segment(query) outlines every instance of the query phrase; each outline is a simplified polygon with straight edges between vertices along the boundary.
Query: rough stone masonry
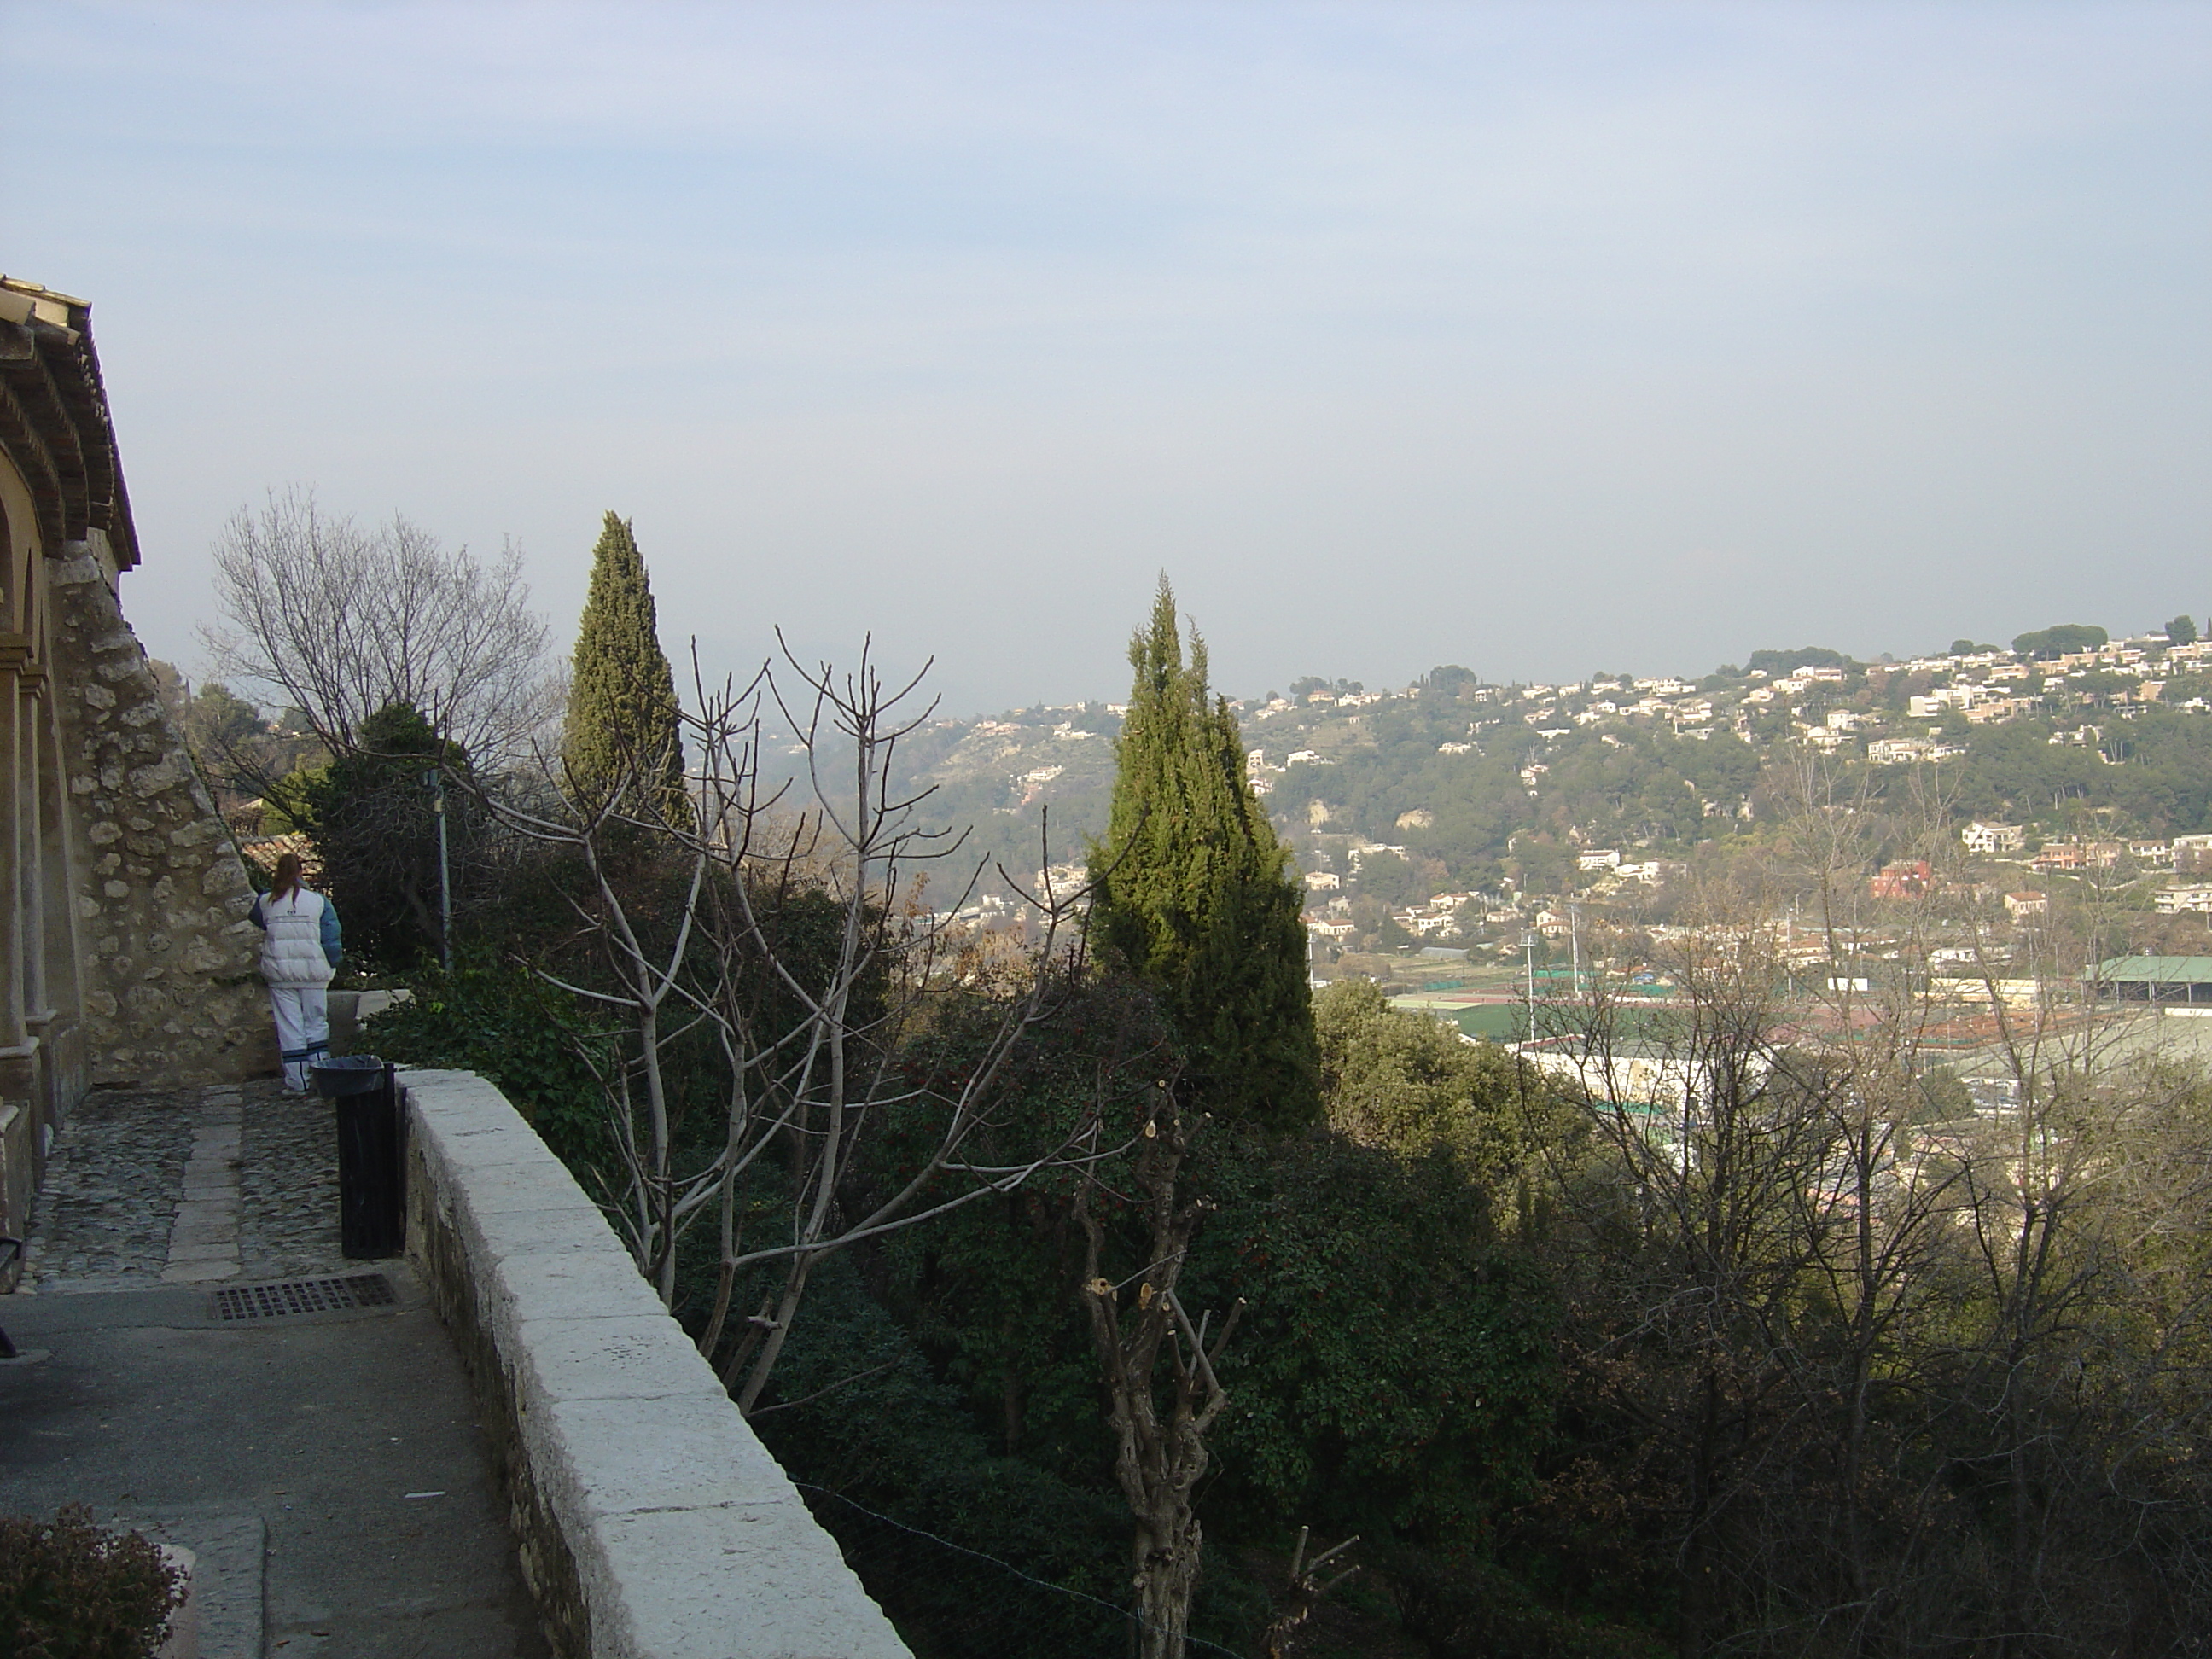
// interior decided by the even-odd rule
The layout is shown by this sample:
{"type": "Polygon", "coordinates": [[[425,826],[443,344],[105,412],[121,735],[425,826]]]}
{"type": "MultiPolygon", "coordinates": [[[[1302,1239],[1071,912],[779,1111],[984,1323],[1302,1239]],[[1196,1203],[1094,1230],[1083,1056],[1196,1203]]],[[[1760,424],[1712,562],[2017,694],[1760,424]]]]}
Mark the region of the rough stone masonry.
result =
{"type": "Polygon", "coordinates": [[[88,846],[76,901],[84,950],[84,1020],[94,1086],[183,1086],[234,1081],[272,1069],[276,1054],[258,966],[258,936],[247,917],[254,889],[169,719],[143,647],[125,621],[100,559],[88,550],[51,566],[58,678],[78,690],[60,707],[69,791],[88,846]]]}

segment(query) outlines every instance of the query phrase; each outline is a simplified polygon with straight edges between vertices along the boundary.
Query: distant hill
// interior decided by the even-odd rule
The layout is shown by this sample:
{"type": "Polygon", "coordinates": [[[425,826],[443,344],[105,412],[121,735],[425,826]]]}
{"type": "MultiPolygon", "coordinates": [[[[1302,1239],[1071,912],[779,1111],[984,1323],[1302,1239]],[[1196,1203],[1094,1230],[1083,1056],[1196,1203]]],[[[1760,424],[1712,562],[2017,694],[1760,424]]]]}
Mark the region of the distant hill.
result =
{"type": "MultiPolygon", "coordinates": [[[[1778,744],[1816,751],[1879,803],[1889,791],[1936,791],[1951,818],[2014,822],[2033,839],[2093,825],[2101,833],[2165,837],[2212,830],[2212,644],[2171,644],[2161,635],[2110,641],[2101,630],[2068,624],[2021,637],[2015,651],[1960,641],[1944,655],[1863,664],[1820,646],[1763,651],[1698,679],[1603,675],[1567,684],[1490,684],[1464,668],[1441,667],[1407,688],[1379,691],[1310,676],[1291,682],[1294,695],[1240,704],[1253,778],[1304,866],[1392,905],[1414,903],[1439,893],[1565,894],[1755,830],[1765,811],[1761,775],[1778,744]]],[[[1054,861],[1075,864],[1104,825],[1119,721],[1105,703],[1088,703],[933,723],[908,739],[901,771],[911,786],[934,787],[928,816],[969,828],[969,850],[1026,876],[1038,866],[1038,831],[1049,809],[1054,861]]]]}

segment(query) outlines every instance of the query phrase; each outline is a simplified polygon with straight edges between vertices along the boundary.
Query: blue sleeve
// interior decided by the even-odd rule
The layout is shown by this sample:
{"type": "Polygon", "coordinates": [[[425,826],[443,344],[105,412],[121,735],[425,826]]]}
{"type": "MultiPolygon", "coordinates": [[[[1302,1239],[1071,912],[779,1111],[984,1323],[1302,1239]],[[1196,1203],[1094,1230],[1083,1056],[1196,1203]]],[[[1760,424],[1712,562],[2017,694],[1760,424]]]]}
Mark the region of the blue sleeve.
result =
{"type": "Polygon", "coordinates": [[[343,962],[343,954],[340,922],[333,905],[325,897],[320,923],[320,944],[330,965],[334,969],[343,962]]]}

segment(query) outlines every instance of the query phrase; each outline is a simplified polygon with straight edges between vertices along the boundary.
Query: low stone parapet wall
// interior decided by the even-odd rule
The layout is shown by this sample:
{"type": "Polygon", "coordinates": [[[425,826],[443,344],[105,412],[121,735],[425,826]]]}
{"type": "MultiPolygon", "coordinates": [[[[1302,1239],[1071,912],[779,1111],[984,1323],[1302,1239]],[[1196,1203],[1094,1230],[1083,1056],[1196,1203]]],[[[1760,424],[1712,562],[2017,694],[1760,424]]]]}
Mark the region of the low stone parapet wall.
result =
{"type": "Polygon", "coordinates": [[[507,1491],[523,1565],[556,1648],[568,1659],[905,1659],[908,1651],[742,1418],[709,1366],[645,1282],[599,1210],[496,1088],[471,1073],[402,1071],[408,1121],[409,1250],[469,1364],[507,1491]]]}

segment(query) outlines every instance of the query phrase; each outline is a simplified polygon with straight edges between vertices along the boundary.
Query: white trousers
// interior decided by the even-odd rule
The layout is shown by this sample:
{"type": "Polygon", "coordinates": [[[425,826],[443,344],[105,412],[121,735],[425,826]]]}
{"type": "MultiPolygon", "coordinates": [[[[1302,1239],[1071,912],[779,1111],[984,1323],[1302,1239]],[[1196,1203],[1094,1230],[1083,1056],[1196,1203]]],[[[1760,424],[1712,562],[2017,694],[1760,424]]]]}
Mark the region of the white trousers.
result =
{"type": "Polygon", "coordinates": [[[326,986],[270,986],[269,990],[286,1085],[295,1093],[307,1089],[309,1066],[329,1054],[326,986]]]}

